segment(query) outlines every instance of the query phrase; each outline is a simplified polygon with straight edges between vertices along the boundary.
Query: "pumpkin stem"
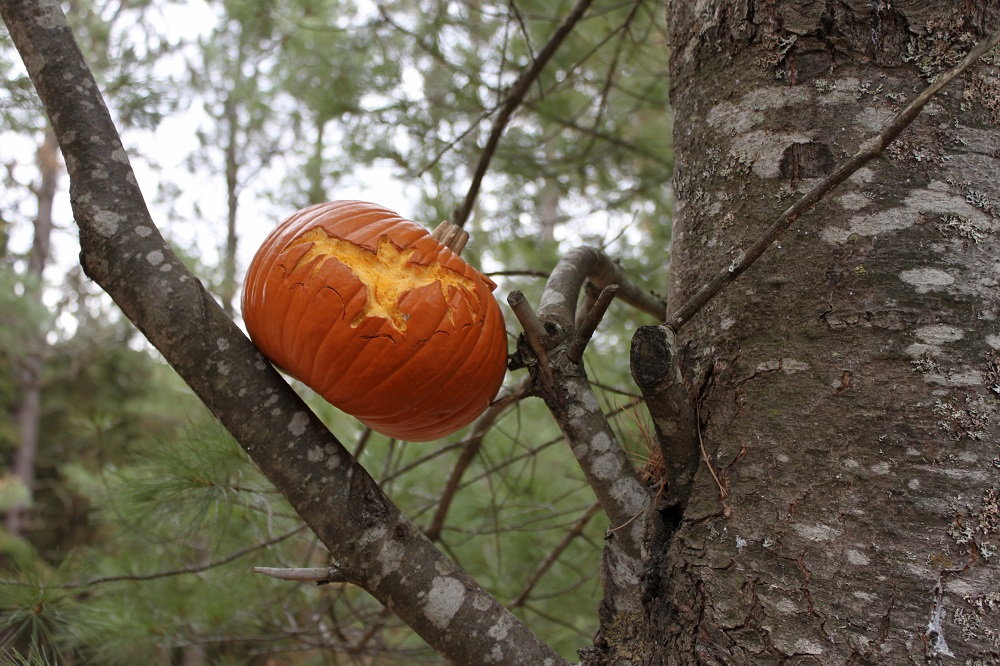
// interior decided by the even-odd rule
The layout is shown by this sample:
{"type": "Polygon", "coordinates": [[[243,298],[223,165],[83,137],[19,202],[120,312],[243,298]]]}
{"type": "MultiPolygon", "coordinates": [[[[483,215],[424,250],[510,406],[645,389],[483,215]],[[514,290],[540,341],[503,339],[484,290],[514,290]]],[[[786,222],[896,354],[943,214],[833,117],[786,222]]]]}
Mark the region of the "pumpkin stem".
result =
{"type": "Polygon", "coordinates": [[[430,235],[440,243],[452,249],[456,254],[460,255],[466,245],[470,235],[462,228],[447,221],[442,221],[433,231],[430,235]]]}

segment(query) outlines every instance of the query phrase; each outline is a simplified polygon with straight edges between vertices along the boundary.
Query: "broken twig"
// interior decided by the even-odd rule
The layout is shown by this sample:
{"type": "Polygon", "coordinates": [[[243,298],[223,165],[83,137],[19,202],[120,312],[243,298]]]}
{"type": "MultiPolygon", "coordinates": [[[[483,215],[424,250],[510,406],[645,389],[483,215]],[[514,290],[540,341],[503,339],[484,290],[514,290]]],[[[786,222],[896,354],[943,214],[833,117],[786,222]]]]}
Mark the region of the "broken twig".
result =
{"type": "Polygon", "coordinates": [[[584,352],[592,337],[619,289],[618,284],[611,284],[602,289],[593,306],[588,310],[569,347],[568,356],[575,363],[580,363],[584,352]]]}
{"type": "Polygon", "coordinates": [[[335,566],[327,567],[301,568],[288,568],[254,567],[252,572],[283,580],[302,582],[314,582],[318,584],[325,584],[335,582],[346,582],[343,573],[335,566]]]}

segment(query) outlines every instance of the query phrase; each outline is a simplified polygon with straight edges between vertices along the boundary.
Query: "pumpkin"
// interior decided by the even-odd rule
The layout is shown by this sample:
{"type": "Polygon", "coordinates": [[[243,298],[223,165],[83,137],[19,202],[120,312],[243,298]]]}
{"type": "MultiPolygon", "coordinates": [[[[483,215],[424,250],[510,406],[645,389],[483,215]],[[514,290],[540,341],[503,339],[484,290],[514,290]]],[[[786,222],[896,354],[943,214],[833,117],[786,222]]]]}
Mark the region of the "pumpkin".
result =
{"type": "Polygon", "coordinates": [[[412,441],[425,441],[445,436],[470,423],[485,410],[499,389],[506,371],[507,343],[502,312],[491,294],[496,285],[420,226],[379,205],[357,201],[336,201],[306,207],[287,218],[267,237],[252,260],[245,279],[242,307],[245,325],[254,343],[272,363],[303,382],[332,404],[384,435],[412,441]]]}

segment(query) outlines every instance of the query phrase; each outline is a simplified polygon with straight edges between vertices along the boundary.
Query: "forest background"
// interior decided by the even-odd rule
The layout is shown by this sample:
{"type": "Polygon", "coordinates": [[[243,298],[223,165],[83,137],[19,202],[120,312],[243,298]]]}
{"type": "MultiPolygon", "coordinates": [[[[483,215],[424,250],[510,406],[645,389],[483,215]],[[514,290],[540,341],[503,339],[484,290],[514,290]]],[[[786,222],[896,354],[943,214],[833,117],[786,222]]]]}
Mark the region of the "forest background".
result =
{"type": "MultiPolygon", "coordinates": [[[[252,566],[324,566],[325,552],[232,440],[106,297],[75,266],[74,236],[59,153],[10,42],[2,36],[0,56],[5,72],[0,160],[5,166],[0,205],[0,402],[0,446],[10,471],[0,481],[0,507],[4,512],[1,642],[32,661],[107,663],[436,663],[439,658],[368,595],[350,586],[302,586],[251,574],[252,566]]],[[[570,3],[242,1],[208,3],[72,2],[67,13],[103,89],[162,231],[227,310],[238,318],[239,279],[256,245],[276,222],[302,205],[337,198],[373,199],[429,226],[452,216],[465,197],[492,122],[509,88],[569,9],[570,3]]],[[[597,2],[536,81],[500,143],[467,228],[473,237],[465,256],[499,282],[498,296],[518,288],[536,302],[543,279],[563,251],[581,243],[603,248],[638,282],[660,292],[669,254],[671,152],[665,17],[662,2],[597,2]]],[[[519,400],[491,424],[480,444],[465,431],[434,444],[405,444],[374,435],[298,386],[341,441],[347,442],[396,503],[466,570],[569,659],[592,640],[601,590],[598,572],[606,520],[540,401],[519,400]]],[[[622,440],[642,467],[650,438],[629,375],[625,343],[644,318],[612,308],[586,357],[589,375],[622,440]]]]}

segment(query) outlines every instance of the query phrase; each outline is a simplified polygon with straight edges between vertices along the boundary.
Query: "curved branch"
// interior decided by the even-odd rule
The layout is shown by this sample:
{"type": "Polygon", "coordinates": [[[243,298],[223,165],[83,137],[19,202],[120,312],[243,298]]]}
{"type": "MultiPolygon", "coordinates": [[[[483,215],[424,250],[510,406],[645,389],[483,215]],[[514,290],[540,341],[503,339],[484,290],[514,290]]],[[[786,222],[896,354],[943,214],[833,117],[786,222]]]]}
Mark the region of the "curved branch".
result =
{"type": "Polygon", "coordinates": [[[611,525],[603,558],[602,573],[605,594],[601,607],[602,623],[613,622],[608,618],[629,616],[642,611],[641,574],[643,567],[643,548],[649,522],[658,520],[651,491],[645,486],[600,407],[581,360],[583,349],[612,297],[617,295],[627,302],[662,319],[666,313],[663,300],[639,289],[605,253],[584,246],[568,252],[553,269],[542,295],[537,317],[518,291],[508,297],[526,332],[518,341],[518,359],[531,369],[534,392],[545,401],[611,525]],[[595,298],[588,312],[576,314],[581,288],[588,279],[604,296],[595,298]],[[581,321],[579,332],[574,323],[581,321]]]}
{"type": "MultiPolygon", "coordinates": [[[[623,553],[638,560],[641,550],[643,515],[652,498],[637,474],[598,403],[580,360],[585,338],[589,338],[597,324],[596,312],[577,315],[575,311],[584,282],[590,280],[599,290],[614,285],[618,290],[608,290],[623,300],[662,319],[665,314],[664,302],[631,282],[618,265],[604,253],[593,248],[583,247],[571,250],[557,263],[546,284],[536,316],[519,291],[507,297],[526,332],[519,344],[519,354],[532,370],[535,393],[544,399],[563,433],[589,483],[611,523],[616,542],[623,553]],[[578,333],[574,323],[577,318],[586,323],[578,333]]],[[[594,307],[604,309],[607,300],[594,307]]]]}
{"type": "Polygon", "coordinates": [[[666,318],[666,302],[661,298],[635,285],[624,272],[621,267],[602,251],[591,247],[580,247],[572,249],[559,261],[550,275],[545,287],[537,313],[541,319],[557,323],[568,329],[578,317],[577,302],[584,283],[588,279],[599,291],[612,284],[618,285],[617,298],[662,321],[666,318]]]}
{"type": "Polygon", "coordinates": [[[238,441],[329,550],[345,581],[361,586],[394,612],[440,653],[455,664],[563,664],[567,663],[442,553],[394,506],[372,479],[255,348],[163,240],[152,221],[116,130],[57,0],[3,0],[0,11],[55,130],[70,174],[72,207],[80,230],[81,258],[86,274],[99,283],[238,441]]]}

